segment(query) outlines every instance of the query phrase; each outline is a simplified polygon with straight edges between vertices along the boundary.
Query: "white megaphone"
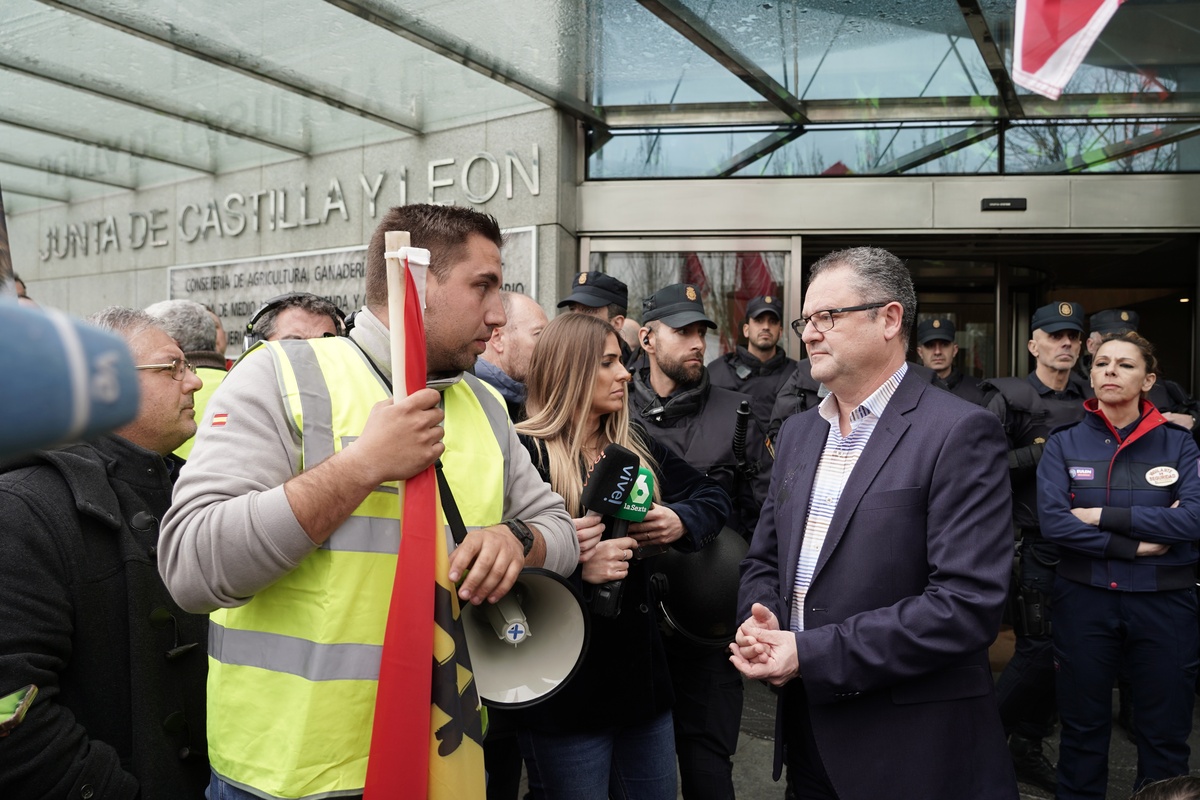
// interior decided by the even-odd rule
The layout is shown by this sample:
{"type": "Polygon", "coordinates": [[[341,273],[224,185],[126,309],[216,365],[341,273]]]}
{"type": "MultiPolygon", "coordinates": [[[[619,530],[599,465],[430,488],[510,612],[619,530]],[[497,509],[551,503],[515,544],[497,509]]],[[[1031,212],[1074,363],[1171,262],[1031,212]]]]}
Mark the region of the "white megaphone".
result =
{"type": "Polygon", "coordinates": [[[480,696],[489,706],[501,708],[521,708],[535,704],[550,697],[569,681],[582,662],[589,638],[589,622],[580,593],[573,585],[557,574],[541,568],[526,568],[521,573],[510,592],[496,604],[466,605],[461,613],[474,679],[480,696]]]}

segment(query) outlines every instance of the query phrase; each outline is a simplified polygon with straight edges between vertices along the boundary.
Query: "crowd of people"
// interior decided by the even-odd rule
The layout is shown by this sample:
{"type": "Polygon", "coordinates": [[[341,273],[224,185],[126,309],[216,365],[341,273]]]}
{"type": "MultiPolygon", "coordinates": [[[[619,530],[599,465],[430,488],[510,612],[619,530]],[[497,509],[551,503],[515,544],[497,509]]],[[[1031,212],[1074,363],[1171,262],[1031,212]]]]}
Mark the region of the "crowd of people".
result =
{"type": "Polygon", "coordinates": [[[491,710],[479,731],[489,800],[517,800],[523,764],[534,799],[717,800],[736,796],[732,770],[747,678],[770,683],[777,695],[775,775],[789,798],[1016,799],[1018,779],[1066,798],[1105,798],[1114,685],[1139,756],[1134,790],[1165,791],[1163,781],[1187,774],[1200,638],[1196,583],[1200,523],[1200,455],[1194,435],[1200,407],[1164,376],[1132,310],[1106,309],[1087,319],[1080,304],[1061,300],[1036,309],[1030,321],[1030,375],[981,379],[961,371],[953,318],[917,319],[916,293],[904,262],[880,248],[832,252],[810,266],[801,317],[791,323],[808,357],[788,357],[780,297],[749,298],[737,349],[708,361],[709,317],[698,287],[683,282],[657,288],[632,316],[626,284],[600,271],[579,272],[553,320],[533,298],[501,290],[500,229],[494,218],[455,206],[408,205],[389,210],[368,246],[366,305],[348,317],[328,300],[298,292],[271,299],[247,323],[244,354],[231,366],[220,319],[188,299],[101,311],[89,319],[126,340],[138,370],[141,403],[135,420],[98,439],[25,455],[0,467],[0,576],[9,609],[0,622],[0,692],[35,684],[36,698],[0,731],[0,797],[146,800],[359,797],[365,789],[384,636],[400,544],[398,483],[435,467],[464,534],[450,552],[445,575],[463,605],[495,604],[530,566],[558,573],[582,597],[591,639],[571,679],[539,704],[491,710]],[[430,257],[424,317],[428,385],[394,400],[384,233],[403,229],[430,257]],[[649,510],[622,534],[582,500],[590,472],[612,445],[626,449],[653,478],[649,510]],[[987,652],[1006,622],[1016,635],[1012,659],[994,680],[987,652]],[[1057,766],[1043,744],[1061,724],[1057,766]],[[620,581],[614,604],[589,602],[620,581]]]}

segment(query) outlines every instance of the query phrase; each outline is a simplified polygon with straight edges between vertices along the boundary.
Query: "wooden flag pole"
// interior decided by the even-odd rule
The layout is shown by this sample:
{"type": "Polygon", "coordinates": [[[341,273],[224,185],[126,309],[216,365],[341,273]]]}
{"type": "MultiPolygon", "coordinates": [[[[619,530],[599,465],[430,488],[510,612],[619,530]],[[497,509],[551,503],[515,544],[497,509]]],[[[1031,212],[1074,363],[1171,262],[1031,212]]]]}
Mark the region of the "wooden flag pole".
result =
{"type": "MultiPolygon", "coordinates": [[[[391,350],[391,367],[393,386],[393,403],[407,396],[404,315],[407,264],[399,258],[387,258],[387,270],[388,308],[391,350]]],[[[395,253],[410,246],[410,234],[406,231],[386,231],[385,236],[385,253],[395,253]]]]}

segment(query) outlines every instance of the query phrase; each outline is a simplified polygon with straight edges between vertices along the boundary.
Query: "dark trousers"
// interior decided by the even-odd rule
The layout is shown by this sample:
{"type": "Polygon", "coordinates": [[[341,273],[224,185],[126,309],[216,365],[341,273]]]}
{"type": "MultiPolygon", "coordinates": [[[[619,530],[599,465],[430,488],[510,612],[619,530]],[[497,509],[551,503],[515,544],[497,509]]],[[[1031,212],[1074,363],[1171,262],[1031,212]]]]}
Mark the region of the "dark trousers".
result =
{"type": "MultiPolygon", "coordinates": [[[[503,731],[489,730],[483,744],[484,757],[487,776],[486,794],[487,800],[518,800],[520,793],[520,781],[522,769],[522,758],[515,728],[506,725],[503,731]]],[[[493,709],[489,709],[489,722],[493,724],[497,712],[493,709]]]]}
{"type": "Polygon", "coordinates": [[[1055,658],[1058,671],[1058,697],[1062,727],[1058,770],[1059,798],[1105,798],[1112,719],[1112,685],[1123,661],[1128,669],[1136,711],[1135,728],[1138,762],[1135,790],[1147,782],[1187,774],[1197,661],[1197,598],[1192,588],[1158,592],[1123,592],[1091,587],[1058,577],[1055,586],[1056,619],[1054,633],[1055,658]]]}
{"type": "MultiPolygon", "coordinates": [[[[1053,642],[1050,634],[1030,635],[1023,631],[1019,620],[1013,620],[1016,640],[1013,656],[997,681],[996,689],[1001,719],[1006,734],[1014,734],[1030,739],[1039,740],[1051,735],[1056,711],[1055,698],[1055,673],[1053,657],[1053,642]]],[[[1046,614],[1049,619],[1055,572],[1053,566],[1049,566],[1037,557],[1040,553],[1022,543],[1020,589],[1042,592],[1047,600],[1046,614]]],[[[1043,554],[1043,560],[1053,560],[1053,552],[1047,557],[1043,554]]]]}
{"type": "Polygon", "coordinates": [[[801,680],[793,680],[783,688],[783,700],[785,756],[788,784],[788,797],[797,800],[839,800],[822,762],[816,743],[809,716],[806,694],[801,680]]]}
{"type": "Polygon", "coordinates": [[[680,773],[682,794],[685,800],[732,800],[734,796],[731,756],[736,752],[743,702],[743,687],[740,675],[728,660],[727,653],[723,649],[701,647],[682,640],[677,635],[667,640],[667,655],[676,698],[673,710],[675,743],[680,773]]]}

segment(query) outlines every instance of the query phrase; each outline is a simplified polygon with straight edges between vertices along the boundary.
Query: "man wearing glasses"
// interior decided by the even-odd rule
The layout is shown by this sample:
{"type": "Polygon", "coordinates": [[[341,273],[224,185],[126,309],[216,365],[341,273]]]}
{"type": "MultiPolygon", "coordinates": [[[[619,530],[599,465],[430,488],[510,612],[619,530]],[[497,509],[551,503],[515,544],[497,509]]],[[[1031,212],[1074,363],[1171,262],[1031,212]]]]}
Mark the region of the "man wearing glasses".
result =
{"type": "Polygon", "coordinates": [[[208,782],[205,735],[206,618],[184,613],[172,600],[157,572],[158,523],[171,502],[170,453],[196,431],[192,398],[202,383],[174,340],[157,321],[140,310],[108,308],[88,320],[126,339],[137,366],[140,400],[137,418],[111,434],[27,457],[0,472],[0,581],[5,591],[4,614],[0,615],[0,694],[32,683],[40,688],[34,704],[0,749],[0,797],[198,798],[208,782]]]}
{"type": "Polygon", "coordinates": [[[829,254],[812,266],[799,328],[811,361],[812,375],[831,391],[815,412],[791,416],[779,430],[772,484],[742,570],[738,617],[744,619],[730,648],[732,663],[745,675],[778,686],[775,777],[786,760],[796,797],[849,800],[904,796],[932,800],[1016,800],[1017,790],[995,702],[987,651],[998,629],[1007,588],[1011,552],[1004,433],[988,411],[932,387],[908,368],[905,357],[916,314],[916,297],[908,271],[897,257],[876,248],[858,248],[829,254]]]}

